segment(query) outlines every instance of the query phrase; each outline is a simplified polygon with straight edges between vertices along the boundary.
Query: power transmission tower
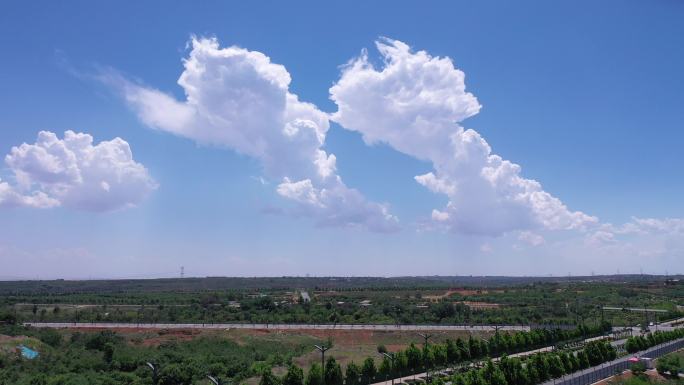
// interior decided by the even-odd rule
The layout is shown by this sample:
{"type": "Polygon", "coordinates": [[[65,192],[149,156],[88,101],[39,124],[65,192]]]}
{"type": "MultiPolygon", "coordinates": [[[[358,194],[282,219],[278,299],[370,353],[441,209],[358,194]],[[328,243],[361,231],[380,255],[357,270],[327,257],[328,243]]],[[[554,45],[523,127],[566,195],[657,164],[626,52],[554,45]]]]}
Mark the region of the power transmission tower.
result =
{"type": "Polygon", "coordinates": [[[184,278],[184,266],[181,266],[180,269],[180,277],[181,279],[184,278]]]}

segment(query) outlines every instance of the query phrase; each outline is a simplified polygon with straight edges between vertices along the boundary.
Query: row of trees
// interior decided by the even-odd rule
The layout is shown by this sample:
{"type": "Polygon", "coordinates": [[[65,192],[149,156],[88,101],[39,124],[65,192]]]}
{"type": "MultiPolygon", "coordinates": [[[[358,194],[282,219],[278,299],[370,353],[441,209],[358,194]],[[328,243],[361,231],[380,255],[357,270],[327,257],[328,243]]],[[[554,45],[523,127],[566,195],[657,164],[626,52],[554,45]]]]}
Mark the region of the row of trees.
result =
{"type": "Polygon", "coordinates": [[[452,366],[466,363],[488,357],[497,357],[503,354],[510,354],[556,344],[583,336],[595,335],[611,328],[608,323],[601,327],[595,328],[582,327],[574,330],[557,330],[538,329],[527,332],[522,331],[514,334],[502,333],[497,333],[488,340],[473,338],[472,336],[466,340],[458,338],[454,340],[448,339],[444,343],[425,345],[421,349],[412,344],[405,349],[394,353],[394,363],[388,357],[384,357],[378,369],[379,378],[399,377],[440,367],[452,366]]]}
{"type": "Polygon", "coordinates": [[[656,345],[669,341],[684,337],[684,329],[679,328],[671,331],[657,331],[653,333],[650,333],[644,336],[634,336],[628,338],[625,344],[625,350],[629,353],[634,353],[638,351],[644,350],[656,345]]]}
{"type": "MultiPolygon", "coordinates": [[[[586,345],[584,349],[576,353],[560,352],[538,353],[524,360],[502,356],[498,364],[490,360],[481,368],[468,366],[462,367],[463,371],[448,378],[435,378],[433,384],[440,385],[449,379],[453,385],[533,385],[615,359],[616,351],[609,343],[602,341],[594,341],[586,345]]],[[[352,362],[348,365],[344,374],[339,364],[332,357],[327,360],[323,369],[317,364],[313,364],[306,376],[301,368],[291,364],[287,372],[281,379],[268,370],[263,372],[260,385],[360,385],[385,379],[383,373],[391,369],[383,362],[377,370],[373,358],[367,358],[361,367],[352,362]]],[[[408,361],[418,364],[420,352],[416,347],[409,347],[406,354],[408,361]]]]}
{"type": "Polygon", "coordinates": [[[496,364],[489,360],[482,369],[476,369],[454,375],[451,379],[452,385],[533,385],[602,363],[616,358],[616,352],[610,344],[602,341],[597,341],[587,344],[586,348],[574,354],[565,352],[539,353],[529,357],[526,361],[516,358],[509,358],[505,356],[496,364]]]}

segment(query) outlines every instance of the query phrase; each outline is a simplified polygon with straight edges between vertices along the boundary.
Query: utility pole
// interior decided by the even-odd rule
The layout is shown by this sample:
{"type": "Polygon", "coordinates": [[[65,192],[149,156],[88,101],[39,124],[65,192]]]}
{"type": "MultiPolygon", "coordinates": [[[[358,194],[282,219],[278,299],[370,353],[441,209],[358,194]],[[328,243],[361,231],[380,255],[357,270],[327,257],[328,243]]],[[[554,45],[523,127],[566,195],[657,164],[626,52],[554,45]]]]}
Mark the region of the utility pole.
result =
{"type": "Polygon", "coordinates": [[[647,306],[645,302],[644,305],[644,310],[645,320],[644,327],[641,329],[646,330],[650,330],[649,326],[649,322],[647,306]]]}
{"type": "Polygon", "coordinates": [[[316,349],[320,351],[321,353],[321,362],[322,364],[321,368],[322,372],[322,383],[325,385],[325,352],[331,348],[329,346],[327,347],[323,345],[319,346],[320,345],[314,345],[316,349]]]}
{"type": "Polygon", "coordinates": [[[434,335],[430,334],[417,333],[418,335],[424,339],[424,350],[427,351],[428,341],[428,340],[434,335]]]}
{"type": "Polygon", "coordinates": [[[153,385],[157,385],[158,383],[159,366],[160,365],[149,362],[146,363],[146,364],[152,371],[152,381],[153,385]]]}
{"type": "Polygon", "coordinates": [[[382,354],[390,360],[390,365],[391,363],[390,369],[391,385],[394,385],[394,378],[393,374],[395,365],[395,357],[394,353],[389,354],[383,352],[382,354]]]}
{"type": "MultiPolygon", "coordinates": [[[[426,334],[420,333],[416,333],[424,339],[424,355],[427,355],[428,350],[428,340],[434,335],[425,333],[426,334]]],[[[430,376],[429,375],[429,369],[426,363],[425,367],[426,373],[426,379],[429,383],[430,376]]]]}
{"type": "Polygon", "coordinates": [[[219,377],[215,377],[210,375],[207,375],[207,378],[215,385],[227,385],[227,382],[222,381],[219,377]]]}

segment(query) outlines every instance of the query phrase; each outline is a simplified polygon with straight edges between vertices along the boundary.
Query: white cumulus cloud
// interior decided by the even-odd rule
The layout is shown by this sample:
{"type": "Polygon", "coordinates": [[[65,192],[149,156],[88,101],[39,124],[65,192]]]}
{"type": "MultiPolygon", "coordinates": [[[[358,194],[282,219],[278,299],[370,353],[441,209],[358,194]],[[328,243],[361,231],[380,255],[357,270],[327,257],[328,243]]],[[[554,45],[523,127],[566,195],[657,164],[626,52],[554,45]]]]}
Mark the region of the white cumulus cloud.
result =
{"type": "Polygon", "coordinates": [[[158,186],[144,166],[134,160],[129,144],[120,137],[93,145],[93,137],[87,134],[66,131],[62,140],[53,132],[41,131],[34,144],[24,143],[11,149],[10,153],[5,157],[5,163],[14,175],[15,185],[0,181],[0,206],[26,206],[40,208],[59,206],[92,211],[109,211],[136,205],[158,186]]]}
{"type": "Polygon", "coordinates": [[[8,182],[3,182],[0,178],[0,207],[17,207],[22,206],[38,208],[47,208],[59,206],[59,201],[48,196],[44,192],[36,191],[29,195],[25,195],[19,192],[12,186],[8,182]]]}
{"type": "Polygon", "coordinates": [[[297,203],[297,213],[313,217],[320,226],[363,226],[375,231],[385,232],[397,229],[397,219],[389,213],[386,205],[367,201],[359,192],[346,186],[336,171],[336,158],[322,149],[329,126],[329,116],[312,104],[300,101],[298,96],[289,91],[290,75],[284,66],[271,62],[270,58],[262,53],[233,46],[221,49],[217,39],[193,39],[191,51],[183,63],[185,67],[178,81],[185,93],[185,100],[179,100],[158,90],[140,85],[111,72],[102,75],[102,80],[120,89],[126,100],[144,123],[151,127],[191,139],[201,144],[228,148],[259,160],[267,177],[276,181],[278,194],[297,203]]]}
{"type": "Polygon", "coordinates": [[[434,171],[414,177],[416,181],[433,192],[446,195],[449,201],[445,209],[431,212],[433,220],[458,233],[494,236],[517,230],[550,229],[580,229],[598,220],[579,211],[571,211],[558,199],[545,191],[537,181],[524,178],[518,165],[495,155],[483,137],[473,129],[465,129],[458,123],[478,113],[481,107],[476,97],[466,91],[464,73],[455,68],[450,58],[433,57],[424,51],[412,51],[408,45],[397,40],[381,39],[375,43],[383,59],[383,68],[376,68],[369,60],[365,51],[344,68],[340,78],[330,89],[331,99],[339,106],[332,119],[347,129],[361,133],[366,144],[386,143],[398,151],[432,163],[434,171]]]}

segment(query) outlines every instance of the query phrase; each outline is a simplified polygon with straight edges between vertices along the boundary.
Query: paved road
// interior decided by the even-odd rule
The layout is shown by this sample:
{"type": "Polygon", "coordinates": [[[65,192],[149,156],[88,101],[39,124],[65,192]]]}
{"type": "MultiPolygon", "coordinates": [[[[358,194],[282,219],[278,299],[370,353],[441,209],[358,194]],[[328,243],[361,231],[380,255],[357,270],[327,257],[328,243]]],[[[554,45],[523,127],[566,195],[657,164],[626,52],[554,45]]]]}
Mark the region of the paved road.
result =
{"type": "Polygon", "coordinates": [[[284,330],[364,330],[387,331],[494,331],[495,329],[511,331],[530,331],[530,326],[512,325],[497,326],[491,325],[388,325],[366,324],[264,324],[230,323],[211,324],[207,323],[179,323],[175,324],[161,323],[65,323],[51,323],[27,322],[23,325],[41,328],[83,328],[104,329],[127,328],[154,329],[261,329],[284,330]]]}

